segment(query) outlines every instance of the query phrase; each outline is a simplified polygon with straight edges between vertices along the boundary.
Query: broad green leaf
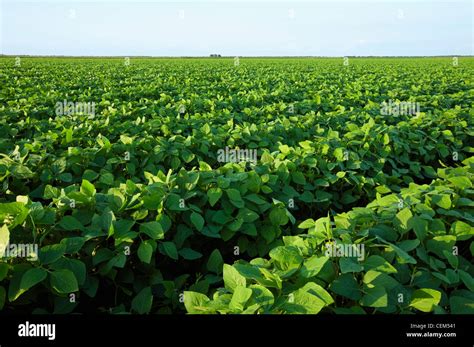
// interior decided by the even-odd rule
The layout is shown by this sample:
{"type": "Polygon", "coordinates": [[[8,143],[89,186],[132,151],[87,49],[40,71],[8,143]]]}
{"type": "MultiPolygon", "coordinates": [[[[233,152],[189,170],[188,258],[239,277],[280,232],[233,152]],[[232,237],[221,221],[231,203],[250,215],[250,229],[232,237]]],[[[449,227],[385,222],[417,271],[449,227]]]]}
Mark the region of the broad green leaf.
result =
{"type": "Polygon", "coordinates": [[[449,209],[451,206],[451,199],[449,195],[445,194],[441,194],[437,195],[433,195],[432,199],[433,203],[434,203],[440,207],[445,209],[449,209]]]}
{"type": "Polygon", "coordinates": [[[215,188],[210,188],[207,192],[207,197],[208,195],[210,205],[213,206],[215,205],[222,195],[222,191],[221,188],[217,187],[215,188]]]}
{"type": "Polygon", "coordinates": [[[245,208],[244,208],[240,210],[239,209],[238,218],[240,218],[246,223],[250,223],[254,222],[259,219],[259,215],[255,212],[249,209],[245,208]]]}
{"type": "Polygon", "coordinates": [[[467,240],[474,236],[474,227],[473,227],[466,223],[458,220],[453,223],[451,227],[450,233],[454,234],[456,237],[456,239],[462,241],[467,240]]]}
{"type": "Polygon", "coordinates": [[[151,221],[153,222],[147,222],[140,225],[140,232],[145,234],[149,236],[151,239],[156,240],[163,239],[164,237],[164,232],[161,223],[160,223],[156,221],[151,221]]]}
{"type": "Polygon", "coordinates": [[[455,177],[451,177],[447,178],[454,186],[461,189],[470,188],[472,187],[472,183],[471,181],[468,177],[464,176],[457,176],[455,177]]]}
{"type": "Polygon", "coordinates": [[[69,215],[63,217],[59,224],[63,229],[70,231],[79,230],[83,230],[83,225],[74,217],[69,215]]]}
{"type": "Polygon", "coordinates": [[[310,278],[318,275],[319,273],[323,268],[325,264],[329,261],[329,257],[324,257],[312,256],[304,261],[303,265],[301,269],[301,275],[306,278],[310,278]]]}
{"type": "Polygon", "coordinates": [[[205,295],[200,293],[188,291],[184,291],[184,304],[186,309],[188,313],[195,314],[201,314],[205,312],[205,308],[207,303],[209,303],[209,298],[205,295]]]}
{"type": "Polygon", "coordinates": [[[334,301],[331,295],[321,286],[313,282],[309,282],[303,286],[302,289],[303,289],[310,293],[319,297],[326,305],[330,305],[334,303],[334,301]]]}
{"type": "Polygon", "coordinates": [[[202,230],[204,226],[204,222],[205,222],[202,216],[199,214],[193,211],[190,218],[192,223],[198,231],[200,231],[202,230]]]}
{"type": "Polygon", "coordinates": [[[286,209],[279,207],[276,208],[275,209],[274,207],[270,213],[269,218],[272,224],[276,226],[280,226],[288,224],[289,218],[286,212],[286,209]]]}
{"type": "Polygon", "coordinates": [[[22,294],[37,284],[41,282],[47,277],[47,273],[44,269],[38,268],[32,268],[24,273],[21,280],[20,285],[20,290],[16,298],[17,298],[22,294]]]}
{"type": "Polygon", "coordinates": [[[238,311],[243,311],[247,302],[250,298],[252,295],[252,290],[248,288],[246,288],[242,286],[236,286],[230,303],[229,306],[230,309],[238,311]]]}
{"type": "Polygon", "coordinates": [[[472,292],[474,292],[474,278],[468,273],[462,270],[459,270],[458,272],[461,279],[468,289],[472,292]]]}
{"type": "Polygon", "coordinates": [[[444,257],[443,251],[449,252],[453,253],[453,248],[456,242],[456,237],[452,235],[443,235],[441,236],[436,236],[426,242],[426,249],[442,258],[444,257]]]}
{"type": "Polygon", "coordinates": [[[363,278],[363,283],[370,287],[375,287],[379,288],[382,287],[388,290],[390,290],[398,286],[399,286],[399,284],[397,280],[396,280],[392,277],[384,273],[372,270],[368,270],[365,274],[363,278]]]}
{"type": "Polygon", "coordinates": [[[466,297],[458,296],[452,296],[449,301],[450,303],[451,313],[456,314],[470,314],[470,315],[474,314],[474,300],[466,297]]]}
{"type": "Polygon", "coordinates": [[[369,288],[364,291],[365,294],[360,301],[361,306],[365,306],[377,308],[387,307],[388,303],[388,296],[386,291],[385,288],[381,287],[372,287],[374,288],[369,288]]]}
{"type": "Polygon", "coordinates": [[[247,287],[246,286],[246,279],[232,266],[224,263],[223,268],[223,277],[225,288],[230,291],[233,292],[237,286],[247,287]]]}
{"type": "Polygon", "coordinates": [[[96,190],[93,184],[88,181],[89,180],[83,179],[82,182],[80,190],[83,193],[87,196],[89,197],[93,197],[96,193],[96,190]]]}
{"type": "Polygon", "coordinates": [[[181,196],[171,193],[173,194],[169,194],[167,198],[165,203],[168,209],[172,210],[173,211],[183,211],[187,210],[187,208],[184,199],[181,198],[181,196]]]}
{"type": "Polygon", "coordinates": [[[357,259],[353,258],[342,257],[339,260],[340,269],[342,274],[348,273],[359,272],[363,271],[363,266],[357,262],[357,259]]]}
{"type": "Polygon", "coordinates": [[[144,242],[141,242],[139,247],[138,250],[138,256],[141,261],[148,264],[151,262],[153,252],[153,248],[151,244],[147,241],[142,241],[144,242]]]}
{"type": "Polygon", "coordinates": [[[68,258],[64,258],[66,257],[60,259],[53,264],[49,265],[51,270],[57,270],[66,269],[72,271],[79,285],[83,285],[86,280],[86,272],[87,274],[86,265],[81,260],[68,258]]]}
{"type": "Polygon", "coordinates": [[[57,270],[50,273],[50,281],[51,287],[61,294],[66,294],[78,291],[78,283],[76,277],[72,271],[65,269],[57,270]]]}
{"type": "Polygon", "coordinates": [[[394,194],[390,194],[376,199],[376,200],[368,204],[367,207],[370,208],[376,206],[382,207],[386,207],[395,205],[399,203],[399,198],[398,196],[394,194]]]}
{"type": "Polygon", "coordinates": [[[357,282],[354,278],[352,274],[349,273],[341,275],[332,282],[330,287],[331,291],[339,295],[343,296],[352,300],[359,300],[361,297],[361,292],[357,282]]]}
{"type": "Polygon", "coordinates": [[[132,301],[131,306],[132,310],[137,313],[140,314],[146,314],[150,313],[153,303],[153,297],[152,292],[150,287],[145,287],[136,295],[132,301]]]}
{"type": "MultiPolygon", "coordinates": [[[[23,223],[27,217],[30,212],[30,210],[26,207],[24,202],[13,202],[9,203],[0,203],[0,221],[6,218],[10,220],[10,224],[9,222],[8,227],[11,231],[17,226],[23,223]]],[[[6,225],[2,225],[2,228],[0,228],[0,235],[5,233],[6,225]]],[[[0,239],[0,243],[5,240],[0,239]]]]}
{"type": "Polygon", "coordinates": [[[458,256],[453,254],[453,252],[449,252],[445,250],[442,251],[442,252],[445,257],[453,268],[457,269],[459,265],[459,260],[458,256]]]}
{"type": "Polygon", "coordinates": [[[389,245],[395,252],[399,258],[399,260],[402,263],[416,264],[417,262],[417,260],[411,256],[409,254],[399,247],[392,243],[381,240],[383,242],[389,245]]]}
{"type": "Polygon", "coordinates": [[[268,203],[258,195],[256,194],[249,194],[251,195],[246,195],[244,198],[258,205],[263,205],[268,203]]]}
{"type": "Polygon", "coordinates": [[[115,230],[114,227],[114,223],[116,220],[114,213],[109,208],[105,208],[100,218],[100,221],[102,229],[107,233],[108,237],[110,237],[114,234],[115,230]]]}
{"type": "Polygon", "coordinates": [[[208,260],[207,264],[207,268],[208,270],[217,274],[221,274],[223,270],[224,261],[220,252],[217,248],[211,254],[208,260]]]}
{"type": "Polygon", "coordinates": [[[428,222],[420,217],[418,216],[414,216],[411,220],[411,224],[416,235],[418,240],[423,241],[428,233],[428,222]]]}
{"type": "Polygon", "coordinates": [[[326,306],[326,302],[319,296],[312,292],[308,288],[304,287],[289,294],[287,302],[283,307],[287,313],[300,314],[317,314],[326,306]]]}
{"type": "Polygon", "coordinates": [[[312,219],[306,219],[306,220],[299,224],[298,227],[298,228],[303,229],[308,229],[315,226],[315,221],[312,219]]]}
{"type": "Polygon", "coordinates": [[[306,184],[306,180],[304,174],[301,172],[292,172],[291,175],[293,182],[300,185],[304,185],[306,184]]]}
{"type": "Polygon", "coordinates": [[[256,284],[255,285],[251,285],[249,288],[252,290],[253,294],[248,303],[249,307],[250,306],[254,304],[257,304],[265,309],[267,309],[271,307],[274,303],[274,297],[271,291],[266,288],[263,286],[256,284]]]}
{"type": "Polygon", "coordinates": [[[423,312],[429,312],[433,311],[434,307],[440,302],[441,296],[441,292],[433,289],[424,288],[422,289],[415,290],[411,297],[410,307],[413,307],[423,312]]]}
{"type": "Polygon", "coordinates": [[[242,200],[240,192],[236,189],[231,188],[226,190],[226,193],[230,200],[236,201],[240,201],[242,200]]]}
{"type": "Polygon", "coordinates": [[[296,247],[292,246],[281,246],[275,248],[271,250],[269,254],[275,263],[278,268],[285,271],[288,270],[296,269],[300,266],[303,261],[303,258],[296,247]]]}
{"type": "Polygon", "coordinates": [[[61,241],[61,245],[62,244],[66,247],[65,249],[65,253],[70,254],[78,253],[82,248],[86,242],[86,238],[82,237],[71,237],[67,238],[63,238],[61,241]]]}
{"type": "Polygon", "coordinates": [[[169,257],[173,259],[178,260],[178,252],[176,246],[173,242],[162,242],[161,245],[163,249],[164,254],[168,255],[169,257]]]}
{"type": "Polygon", "coordinates": [[[55,245],[50,245],[42,247],[39,252],[39,259],[41,263],[41,264],[45,265],[53,263],[62,257],[65,253],[66,249],[66,245],[64,244],[53,244],[55,245]]]}
{"type": "Polygon", "coordinates": [[[380,272],[389,274],[392,273],[397,273],[397,270],[384,258],[380,256],[376,255],[372,255],[365,260],[364,265],[364,271],[373,270],[380,272]]]}
{"type": "Polygon", "coordinates": [[[194,250],[190,248],[182,248],[184,249],[180,249],[178,253],[185,259],[188,260],[195,260],[201,258],[203,255],[201,253],[194,250]]]}
{"type": "Polygon", "coordinates": [[[396,218],[397,224],[404,232],[408,231],[410,228],[410,222],[413,216],[409,208],[405,208],[396,214],[396,218]]]}

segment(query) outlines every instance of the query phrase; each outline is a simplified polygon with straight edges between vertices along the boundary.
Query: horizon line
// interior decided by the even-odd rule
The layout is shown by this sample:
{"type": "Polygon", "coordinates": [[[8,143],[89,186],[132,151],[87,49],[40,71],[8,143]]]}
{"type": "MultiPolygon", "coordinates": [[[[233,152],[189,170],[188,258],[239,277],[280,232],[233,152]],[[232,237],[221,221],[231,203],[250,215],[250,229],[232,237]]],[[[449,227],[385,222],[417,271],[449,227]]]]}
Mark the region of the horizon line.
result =
{"type": "Polygon", "coordinates": [[[44,57],[59,58],[206,58],[219,59],[228,58],[232,59],[237,58],[347,58],[420,58],[453,57],[474,57],[474,54],[463,54],[455,55],[457,54],[439,55],[345,55],[341,56],[319,55],[247,55],[218,56],[204,55],[195,56],[191,55],[184,55],[47,55],[25,54],[0,54],[0,57],[21,57],[40,58],[44,57]]]}

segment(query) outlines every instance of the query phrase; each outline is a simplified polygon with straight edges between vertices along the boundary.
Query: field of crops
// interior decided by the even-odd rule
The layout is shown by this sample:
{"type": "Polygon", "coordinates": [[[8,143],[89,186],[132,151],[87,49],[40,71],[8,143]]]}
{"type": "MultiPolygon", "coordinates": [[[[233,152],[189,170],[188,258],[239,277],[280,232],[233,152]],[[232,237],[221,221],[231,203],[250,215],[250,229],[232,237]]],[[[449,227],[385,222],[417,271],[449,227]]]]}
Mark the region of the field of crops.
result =
{"type": "Polygon", "coordinates": [[[351,58],[347,59],[285,58],[144,59],[68,58],[2,58],[0,65],[0,311],[8,313],[288,313],[474,313],[474,58],[351,58]]]}

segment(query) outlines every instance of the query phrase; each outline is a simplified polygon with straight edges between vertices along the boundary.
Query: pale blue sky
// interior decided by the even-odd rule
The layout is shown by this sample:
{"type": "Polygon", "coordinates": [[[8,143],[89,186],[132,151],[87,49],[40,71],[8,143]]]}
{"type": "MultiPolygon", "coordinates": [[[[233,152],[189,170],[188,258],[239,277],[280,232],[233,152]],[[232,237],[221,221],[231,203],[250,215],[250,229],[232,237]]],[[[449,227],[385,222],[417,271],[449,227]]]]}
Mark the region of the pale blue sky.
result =
{"type": "Polygon", "coordinates": [[[38,55],[111,55],[130,56],[141,55],[164,56],[207,56],[211,53],[233,56],[319,55],[324,56],[370,55],[474,55],[473,40],[474,0],[434,1],[423,0],[413,1],[326,1],[312,0],[300,1],[266,0],[258,2],[242,1],[187,1],[175,2],[155,0],[135,2],[117,0],[109,1],[36,1],[0,0],[1,25],[0,42],[1,53],[15,55],[25,54],[38,55]]]}

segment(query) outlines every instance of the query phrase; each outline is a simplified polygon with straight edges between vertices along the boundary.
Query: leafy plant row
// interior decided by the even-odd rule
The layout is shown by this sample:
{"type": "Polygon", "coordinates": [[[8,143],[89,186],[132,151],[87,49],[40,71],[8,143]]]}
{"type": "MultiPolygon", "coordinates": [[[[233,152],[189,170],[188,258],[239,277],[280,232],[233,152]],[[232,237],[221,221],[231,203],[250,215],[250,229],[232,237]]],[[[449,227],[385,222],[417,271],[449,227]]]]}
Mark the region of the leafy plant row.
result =
{"type": "Polygon", "coordinates": [[[324,312],[363,314],[368,313],[397,313],[424,312],[468,314],[474,313],[474,268],[471,260],[474,252],[473,205],[474,157],[464,161],[466,166],[453,169],[439,169],[439,178],[428,185],[411,184],[408,188],[403,188],[399,194],[381,194],[364,208],[354,208],[349,212],[302,222],[299,226],[308,232],[297,236],[283,236],[283,245],[272,248],[268,258],[255,258],[249,261],[240,260],[231,265],[223,264],[223,286],[209,295],[191,290],[185,293],[185,305],[188,313],[300,313],[313,314],[324,312]],[[334,257],[326,255],[327,245],[364,244],[366,251],[364,260],[353,257],[334,257]]]}

